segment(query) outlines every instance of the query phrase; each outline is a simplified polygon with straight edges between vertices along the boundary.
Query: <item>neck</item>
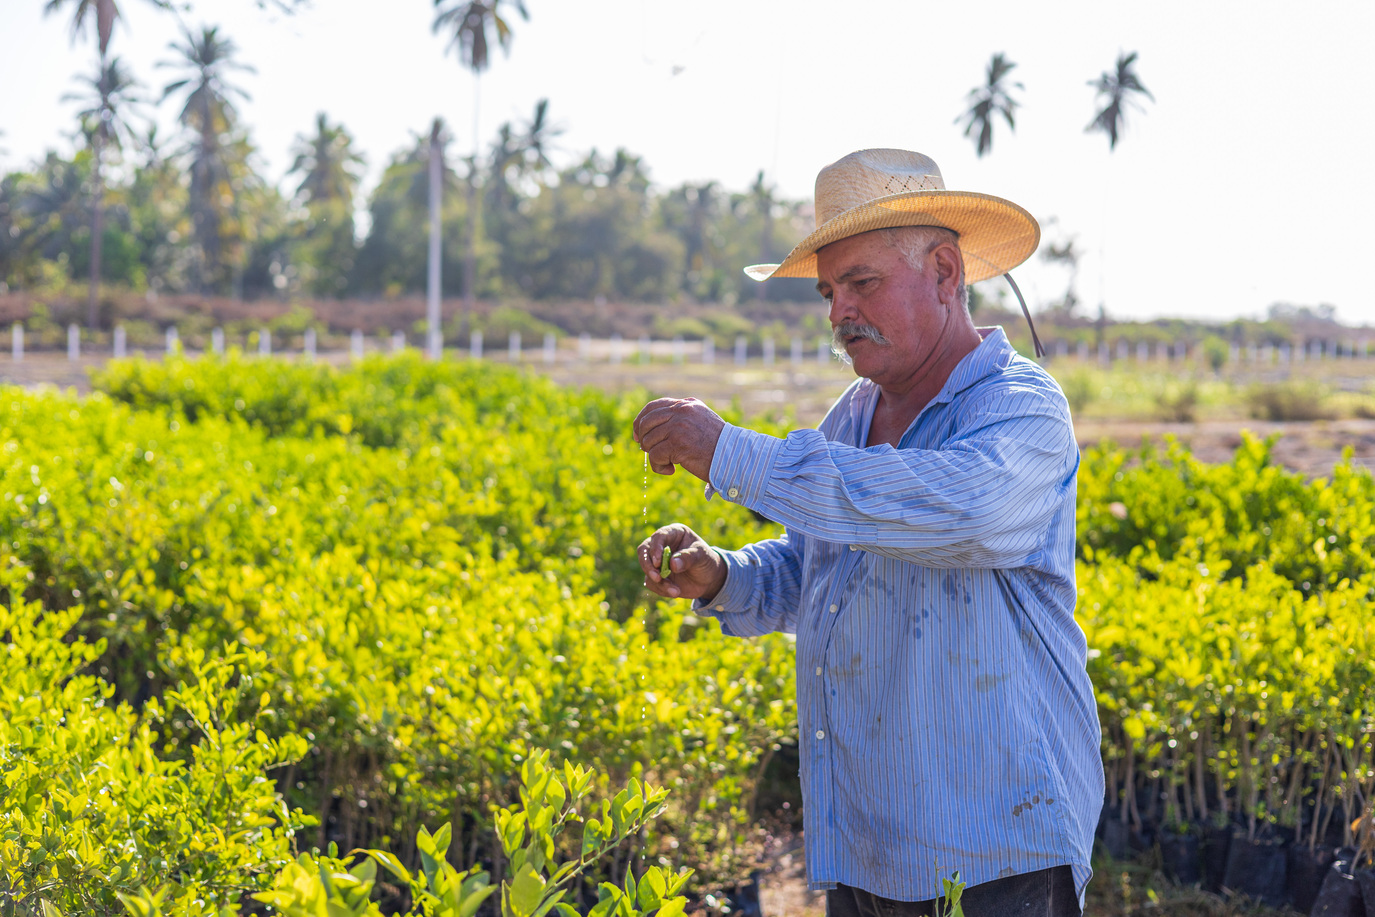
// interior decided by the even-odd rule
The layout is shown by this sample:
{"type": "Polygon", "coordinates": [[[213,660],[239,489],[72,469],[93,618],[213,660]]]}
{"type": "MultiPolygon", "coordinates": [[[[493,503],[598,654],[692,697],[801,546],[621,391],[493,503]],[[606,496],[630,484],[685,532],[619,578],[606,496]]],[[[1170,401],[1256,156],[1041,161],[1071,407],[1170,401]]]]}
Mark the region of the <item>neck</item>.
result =
{"type": "Polygon", "coordinates": [[[880,393],[871,427],[869,445],[887,442],[895,446],[903,433],[943,387],[958,364],[982,342],[982,337],[967,316],[962,314],[963,321],[952,319],[949,333],[941,335],[939,343],[909,372],[894,380],[874,380],[880,393]]]}

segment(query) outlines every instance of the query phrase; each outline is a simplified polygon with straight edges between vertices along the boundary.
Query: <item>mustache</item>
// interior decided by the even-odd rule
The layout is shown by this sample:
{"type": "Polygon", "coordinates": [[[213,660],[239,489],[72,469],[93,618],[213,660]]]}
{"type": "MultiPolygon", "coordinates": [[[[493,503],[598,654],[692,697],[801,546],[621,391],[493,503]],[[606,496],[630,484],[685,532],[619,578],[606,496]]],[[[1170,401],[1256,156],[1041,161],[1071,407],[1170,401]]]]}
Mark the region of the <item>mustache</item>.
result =
{"type": "Polygon", "coordinates": [[[849,363],[846,348],[846,341],[852,338],[860,338],[882,346],[888,346],[891,342],[874,327],[869,325],[846,321],[833,328],[832,351],[844,361],[849,363]]]}

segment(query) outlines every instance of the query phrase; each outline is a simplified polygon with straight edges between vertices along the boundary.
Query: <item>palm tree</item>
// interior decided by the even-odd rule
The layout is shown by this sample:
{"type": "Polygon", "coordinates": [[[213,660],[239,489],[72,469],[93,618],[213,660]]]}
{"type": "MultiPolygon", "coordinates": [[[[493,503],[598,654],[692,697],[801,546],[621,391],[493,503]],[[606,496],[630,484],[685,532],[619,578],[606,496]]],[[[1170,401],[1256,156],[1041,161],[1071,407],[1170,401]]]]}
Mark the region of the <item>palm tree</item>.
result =
{"type": "MultiPolygon", "coordinates": [[[[451,36],[449,47],[454,48],[462,64],[474,74],[474,112],[473,151],[470,161],[468,189],[468,237],[466,241],[463,293],[464,323],[473,303],[478,203],[476,192],[478,152],[478,96],[481,74],[490,64],[490,33],[494,33],[497,43],[508,53],[512,37],[510,22],[502,14],[502,6],[513,7],[522,18],[528,21],[529,15],[522,0],[460,0],[445,8],[446,0],[434,0],[437,10],[431,29],[436,34],[446,33],[451,36]]],[[[431,251],[438,249],[432,242],[431,251]]]]}
{"type": "Polygon", "coordinates": [[[552,164],[548,156],[552,141],[563,133],[563,127],[553,123],[548,119],[548,98],[537,101],[533,117],[526,124],[521,140],[523,151],[522,174],[540,175],[550,168],[552,164]]]}
{"type": "Polygon", "coordinates": [[[1132,69],[1138,52],[1127,54],[1119,53],[1114,72],[1103,72],[1098,79],[1087,82],[1097,90],[1099,102],[1103,105],[1087,128],[1086,132],[1101,131],[1108,135],[1111,150],[1115,148],[1121,129],[1125,122],[1126,107],[1130,104],[1144,111],[1143,106],[1134,98],[1135,94],[1141,94],[1154,101],[1153,97],[1132,69]]]}
{"type": "Polygon", "coordinates": [[[315,135],[309,138],[298,136],[292,148],[294,160],[287,174],[299,174],[303,176],[296,193],[306,203],[342,200],[350,203],[360,178],[357,170],[366,164],[363,156],[353,149],[353,138],[342,125],[329,126],[325,113],[321,112],[317,116],[315,135]]]}
{"type": "MultiPolygon", "coordinates": [[[[428,172],[429,244],[427,260],[427,352],[432,359],[439,359],[442,353],[441,269],[442,258],[441,237],[442,211],[442,192],[445,171],[444,148],[448,140],[442,119],[436,118],[433,122],[428,140],[427,155],[428,172]]],[[[470,188],[475,164],[470,166],[470,188]]],[[[469,201],[471,207],[473,200],[470,192],[469,201]]],[[[471,273],[471,266],[465,269],[471,273]]]]}
{"type": "MultiPolygon", "coordinates": [[[[494,30],[498,43],[504,51],[509,51],[512,34],[510,24],[501,14],[503,4],[514,7],[523,19],[529,19],[523,0],[462,0],[451,7],[437,11],[432,27],[433,33],[452,32],[450,47],[455,48],[463,64],[475,74],[485,71],[489,65],[489,31],[494,30]]],[[[435,7],[441,7],[446,0],[435,0],[435,7]]]]}
{"type": "Polygon", "coordinates": [[[313,258],[314,277],[311,284],[317,293],[336,295],[342,292],[354,255],[354,195],[360,179],[358,172],[365,160],[353,147],[353,138],[342,125],[330,126],[324,113],[318,113],[313,137],[297,136],[292,149],[294,160],[287,174],[303,176],[296,190],[296,199],[307,208],[311,218],[305,233],[307,250],[313,258]]]}
{"type": "Polygon", "coordinates": [[[198,35],[185,28],[182,43],[172,42],[168,47],[180,56],[180,60],[159,62],[158,67],[180,67],[187,75],[164,87],[162,100],[180,92],[186,93],[178,121],[195,135],[190,145],[191,163],[190,200],[194,234],[200,253],[196,284],[203,290],[208,276],[220,268],[220,233],[222,198],[233,199],[233,187],[229,180],[227,138],[237,118],[232,101],[233,96],[249,99],[247,92],[227,81],[230,71],[256,72],[254,68],[233,59],[238,49],[232,40],[221,36],[216,27],[203,27],[198,35]]]}
{"type": "MultiPolygon", "coordinates": [[[[71,0],[70,5],[74,7],[71,26],[71,39],[73,43],[83,34],[88,24],[94,16],[100,57],[103,65],[115,22],[120,18],[120,12],[114,0],[71,0]]],[[[44,8],[44,15],[50,15],[61,10],[63,6],[68,5],[67,0],[48,0],[44,8]]]]}
{"type": "Polygon", "coordinates": [[[95,77],[82,80],[91,91],[87,94],[68,93],[63,96],[63,101],[76,100],[87,105],[78,114],[92,149],[92,203],[91,258],[88,296],[87,327],[94,330],[98,322],[98,288],[101,269],[103,237],[103,149],[108,144],[122,149],[122,141],[133,133],[123,113],[138,104],[136,89],[138,85],[118,57],[102,58],[102,65],[95,77]]]}
{"type": "MultiPolygon", "coordinates": [[[[955,121],[967,121],[964,136],[970,137],[977,126],[976,153],[980,157],[991,151],[993,125],[997,115],[1001,114],[1008,124],[1009,129],[1015,130],[1014,113],[1019,104],[1012,96],[1004,80],[1016,65],[1000,52],[993,55],[988,65],[985,85],[971,90],[967,97],[968,110],[955,121]]],[[[1010,84],[1014,88],[1020,90],[1024,88],[1021,82],[1010,84]]]]}

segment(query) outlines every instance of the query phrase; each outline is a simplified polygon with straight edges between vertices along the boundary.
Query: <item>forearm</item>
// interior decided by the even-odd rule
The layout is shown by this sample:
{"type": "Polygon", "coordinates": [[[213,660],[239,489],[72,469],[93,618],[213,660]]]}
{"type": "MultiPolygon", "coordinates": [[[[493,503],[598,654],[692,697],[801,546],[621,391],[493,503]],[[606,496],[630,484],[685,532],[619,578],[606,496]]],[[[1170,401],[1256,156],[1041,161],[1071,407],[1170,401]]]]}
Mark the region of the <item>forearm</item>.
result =
{"type": "Polygon", "coordinates": [[[796,610],[800,595],[801,569],[799,547],[791,537],[785,537],[751,544],[737,551],[715,549],[725,564],[727,571],[721,588],[710,598],[694,602],[694,610],[720,619],[723,632],[735,636],[755,636],[773,632],[794,632],[796,622],[796,610]]]}
{"type": "Polygon", "coordinates": [[[712,470],[712,485],[727,498],[758,511],[800,533],[826,541],[853,544],[913,562],[939,566],[952,565],[1007,566],[1020,564],[1041,541],[1046,523],[1063,502],[1077,470],[1077,451],[1067,425],[1034,417],[1001,421],[940,449],[860,449],[832,442],[816,431],[796,431],[783,440],[729,426],[721,436],[712,470]]]}

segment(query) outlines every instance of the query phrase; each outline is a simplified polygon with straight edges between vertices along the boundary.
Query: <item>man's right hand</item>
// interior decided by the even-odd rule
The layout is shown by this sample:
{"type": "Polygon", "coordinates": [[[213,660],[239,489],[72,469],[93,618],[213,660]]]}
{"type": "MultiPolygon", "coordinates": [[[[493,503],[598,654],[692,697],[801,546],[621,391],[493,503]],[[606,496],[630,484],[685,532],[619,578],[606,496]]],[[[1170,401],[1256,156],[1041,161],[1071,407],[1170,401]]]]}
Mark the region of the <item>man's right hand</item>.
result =
{"type": "Polygon", "coordinates": [[[727,571],[725,562],[703,539],[684,524],[672,524],[660,528],[641,543],[637,551],[637,557],[645,577],[644,586],[656,594],[672,598],[700,599],[709,603],[724,585],[727,571]],[[670,557],[670,574],[666,579],[661,573],[663,556],[666,551],[670,557]]]}

